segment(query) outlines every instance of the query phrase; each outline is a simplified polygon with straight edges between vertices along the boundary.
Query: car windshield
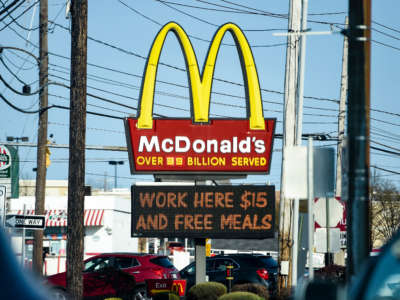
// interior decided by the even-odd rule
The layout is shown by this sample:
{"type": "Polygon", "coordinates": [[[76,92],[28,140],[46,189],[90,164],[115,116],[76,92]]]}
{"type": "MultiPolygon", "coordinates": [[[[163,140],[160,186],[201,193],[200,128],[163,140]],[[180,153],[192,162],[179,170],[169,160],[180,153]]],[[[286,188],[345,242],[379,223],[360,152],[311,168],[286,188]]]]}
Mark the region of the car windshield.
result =
{"type": "Polygon", "coordinates": [[[171,262],[167,257],[155,257],[157,258],[150,259],[150,263],[151,262],[159,266],[167,268],[174,268],[174,266],[171,262]]]}

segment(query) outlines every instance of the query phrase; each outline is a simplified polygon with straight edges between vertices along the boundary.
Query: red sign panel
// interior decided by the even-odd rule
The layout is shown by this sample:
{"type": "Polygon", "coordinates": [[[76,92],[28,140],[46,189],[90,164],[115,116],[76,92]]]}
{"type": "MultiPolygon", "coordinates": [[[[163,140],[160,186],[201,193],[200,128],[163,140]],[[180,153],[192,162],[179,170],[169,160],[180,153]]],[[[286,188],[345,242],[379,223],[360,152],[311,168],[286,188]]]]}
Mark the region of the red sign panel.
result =
{"type": "MultiPolygon", "coordinates": [[[[341,198],[339,197],[335,197],[339,206],[342,207],[342,213],[340,217],[341,217],[336,224],[331,224],[331,228],[339,228],[341,232],[346,232],[347,230],[347,224],[346,220],[347,220],[346,202],[341,200],[341,198]]],[[[314,224],[315,229],[320,228],[322,227],[316,220],[314,224]]],[[[319,199],[320,198],[315,198],[315,204],[319,199]]]]}
{"type": "Polygon", "coordinates": [[[148,279],[147,281],[146,279],[147,292],[147,296],[152,298],[155,294],[163,292],[172,292],[178,295],[179,296],[184,296],[185,294],[186,284],[186,280],[163,279],[162,279],[148,279]]]}
{"type": "Polygon", "coordinates": [[[265,130],[250,130],[248,119],[222,119],[212,120],[208,123],[193,124],[191,119],[154,119],[152,129],[137,129],[137,119],[128,118],[125,123],[126,127],[128,151],[130,155],[131,173],[138,173],[249,173],[269,173],[276,119],[265,119],[265,130]]]}

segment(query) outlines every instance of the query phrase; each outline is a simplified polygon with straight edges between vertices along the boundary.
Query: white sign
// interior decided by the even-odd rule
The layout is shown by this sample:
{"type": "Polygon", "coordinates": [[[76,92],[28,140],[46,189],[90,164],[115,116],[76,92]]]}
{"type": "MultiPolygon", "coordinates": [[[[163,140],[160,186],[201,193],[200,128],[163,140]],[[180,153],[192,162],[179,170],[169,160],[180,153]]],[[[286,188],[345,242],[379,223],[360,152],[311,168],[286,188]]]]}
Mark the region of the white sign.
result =
{"type": "MultiPolygon", "coordinates": [[[[308,195],[307,180],[308,176],[307,165],[307,146],[294,146],[285,148],[285,159],[283,168],[283,172],[285,173],[284,195],[288,198],[308,199],[308,195]]],[[[313,151],[314,169],[313,167],[314,193],[315,198],[333,194],[334,190],[334,148],[314,148],[313,151]]]]}
{"type": "Polygon", "coordinates": [[[0,185],[0,225],[5,226],[6,202],[6,186],[2,185],[0,185]]]}
{"type": "Polygon", "coordinates": [[[16,228],[37,229],[44,229],[45,227],[45,216],[35,215],[7,215],[6,218],[6,226],[16,228]]]}
{"type": "Polygon", "coordinates": [[[318,228],[316,229],[315,238],[315,242],[316,252],[321,253],[327,253],[329,249],[329,252],[330,253],[335,253],[339,252],[341,247],[340,236],[340,232],[339,228],[329,228],[329,248],[328,250],[327,247],[328,246],[327,239],[327,228],[318,228]]]}
{"type": "Polygon", "coordinates": [[[326,198],[318,198],[314,204],[314,208],[315,222],[317,222],[320,227],[327,227],[327,218],[329,218],[328,223],[329,221],[329,227],[336,227],[342,220],[344,211],[344,207],[340,201],[335,198],[328,198],[329,210],[329,214],[327,217],[327,207],[326,198]]]}

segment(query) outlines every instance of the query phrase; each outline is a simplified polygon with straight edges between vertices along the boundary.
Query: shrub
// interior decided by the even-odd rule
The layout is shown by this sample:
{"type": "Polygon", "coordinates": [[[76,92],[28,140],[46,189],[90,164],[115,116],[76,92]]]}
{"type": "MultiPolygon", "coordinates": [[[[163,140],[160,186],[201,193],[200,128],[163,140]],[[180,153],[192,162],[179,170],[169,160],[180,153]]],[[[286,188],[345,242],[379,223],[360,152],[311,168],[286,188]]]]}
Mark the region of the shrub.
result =
{"type": "Polygon", "coordinates": [[[247,283],[243,284],[238,284],[233,286],[232,288],[232,292],[241,291],[246,292],[250,292],[255,294],[266,300],[270,299],[269,298],[269,293],[267,289],[264,285],[252,283],[247,283]]]}
{"type": "Polygon", "coordinates": [[[191,287],[187,293],[186,299],[189,300],[216,300],[221,296],[225,294],[227,290],[225,285],[222,284],[217,282],[204,282],[195,285],[191,287]]]}
{"type": "Polygon", "coordinates": [[[264,299],[254,293],[248,292],[244,292],[236,291],[238,292],[234,292],[226,294],[218,298],[218,300],[262,300],[264,299]]]}

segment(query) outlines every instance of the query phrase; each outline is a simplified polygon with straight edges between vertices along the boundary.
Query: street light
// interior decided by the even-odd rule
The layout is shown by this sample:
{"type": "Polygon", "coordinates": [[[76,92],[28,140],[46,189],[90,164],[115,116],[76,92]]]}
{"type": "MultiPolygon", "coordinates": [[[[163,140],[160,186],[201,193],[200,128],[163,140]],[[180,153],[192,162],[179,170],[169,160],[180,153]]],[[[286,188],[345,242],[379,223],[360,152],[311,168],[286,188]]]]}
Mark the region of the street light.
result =
{"type": "Polygon", "coordinates": [[[30,139],[27,137],[19,137],[7,136],[6,139],[9,142],[16,141],[18,143],[19,141],[26,142],[30,139]]]}
{"type": "Polygon", "coordinates": [[[117,166],[119,165],[123,165],[124,163],[124,161],[109,161],[107,162],[111,165],[114,165],[115,169],[114,182],[114,188],[117,188],[117,166]]]}

